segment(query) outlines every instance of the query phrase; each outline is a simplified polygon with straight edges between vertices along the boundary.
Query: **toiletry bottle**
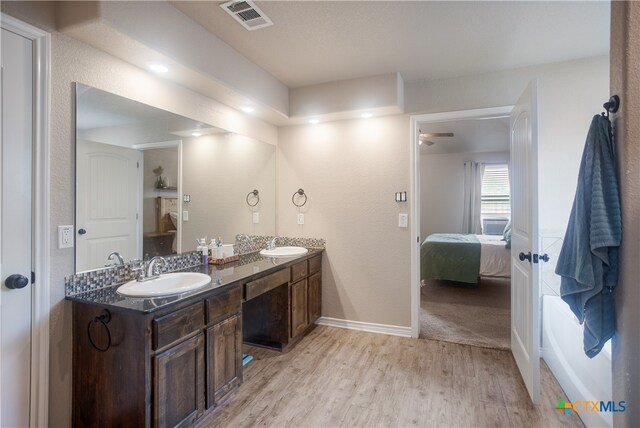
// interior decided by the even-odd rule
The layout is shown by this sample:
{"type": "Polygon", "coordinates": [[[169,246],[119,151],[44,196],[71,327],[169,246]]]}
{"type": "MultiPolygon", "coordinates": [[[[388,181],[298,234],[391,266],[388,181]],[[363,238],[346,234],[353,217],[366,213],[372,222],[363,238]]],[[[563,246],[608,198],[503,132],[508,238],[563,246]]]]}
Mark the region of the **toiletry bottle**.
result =
{"type": "Polygon", "coordinates": [[[208,247],[206,244],[206,237],[198,240],[199,244],[197,248],[197,251],[201,253],[202,259],[202,264],[207,266],[208,262],[208,247]]]}
{"type": "Polygon", "coordinates": [[[215,254],[216,240],[213,238],[211,238],[210,245],[209,243],[208,250],[209,258],[214,259],[216,258],[215,254]]]}

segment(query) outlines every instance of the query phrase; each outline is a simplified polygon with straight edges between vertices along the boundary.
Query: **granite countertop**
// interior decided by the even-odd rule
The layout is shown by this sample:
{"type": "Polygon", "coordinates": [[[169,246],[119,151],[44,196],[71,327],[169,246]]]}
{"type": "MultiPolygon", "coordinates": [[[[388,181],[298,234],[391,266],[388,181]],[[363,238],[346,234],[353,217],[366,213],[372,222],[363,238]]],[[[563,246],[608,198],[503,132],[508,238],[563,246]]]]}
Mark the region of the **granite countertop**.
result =
{"type": "Polygon", "coordinates": [[[181,301],[186,300],[218,288],[250,278],[256,275],[269,273],[321,253],[323,249],[309,249],[308,253],[300,256],[281,258],[264,257],[257,252],[241,255],[240,260],[222,265],[201,265],[178,271],[182,272],[197,272],[208,274],[212,279],[211,283],[191,292],[175,295],[152,298],[137,298],[120,295],[116,291],[120,284],[65,297],[70,301],[94,304],[107,308],[147,313],[159,310],[181,301]]]}

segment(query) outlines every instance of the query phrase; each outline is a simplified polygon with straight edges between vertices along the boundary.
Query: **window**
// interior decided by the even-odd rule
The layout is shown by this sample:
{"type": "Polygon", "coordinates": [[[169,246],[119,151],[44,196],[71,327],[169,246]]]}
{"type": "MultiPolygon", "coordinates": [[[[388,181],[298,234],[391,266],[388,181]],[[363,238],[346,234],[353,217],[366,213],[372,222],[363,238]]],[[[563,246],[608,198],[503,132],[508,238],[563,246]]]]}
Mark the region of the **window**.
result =
{"type": "Polygon", "coordinates": [[[507,164],[494,164],[492,165],[486,165],[482,179],[481,196],[481,216],[483,220],[490,219],[504,218],[508,219],[511,217],[510,202],[509,169],[507,164]]]}

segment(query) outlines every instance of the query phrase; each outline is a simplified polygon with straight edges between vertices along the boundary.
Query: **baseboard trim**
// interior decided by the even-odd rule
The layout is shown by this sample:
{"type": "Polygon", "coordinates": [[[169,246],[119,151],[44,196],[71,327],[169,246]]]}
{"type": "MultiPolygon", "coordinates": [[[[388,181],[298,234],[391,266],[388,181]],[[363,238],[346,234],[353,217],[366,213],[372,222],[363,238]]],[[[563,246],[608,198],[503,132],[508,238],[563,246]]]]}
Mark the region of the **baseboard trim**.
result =
{"type": "Polygon", "coordinates": [[[347,320],[325,317],[321,317],[316,322],[316,324],[321,325],[340,328],[383,334],[405,337],[411,337],[411,327],[407,327],[364,322],[347,320]]]}

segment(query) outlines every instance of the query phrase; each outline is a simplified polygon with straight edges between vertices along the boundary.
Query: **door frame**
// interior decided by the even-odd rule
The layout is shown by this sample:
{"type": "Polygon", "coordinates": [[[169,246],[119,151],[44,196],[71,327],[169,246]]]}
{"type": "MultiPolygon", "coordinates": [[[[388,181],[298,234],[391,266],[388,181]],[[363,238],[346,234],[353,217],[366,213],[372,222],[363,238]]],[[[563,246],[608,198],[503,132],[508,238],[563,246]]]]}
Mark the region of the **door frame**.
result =
{"type": "MultiPolygon", "coordinates": [[[[182,178],[183,148],[184,141],[182,139],[170,140],[159,142],[136,144],[131,147],[138,150],[143,153],[147,150],[163,148],[178,148],[178,168],[177,177],[178,181],[177,190],[178,216],[178,223],[176,226],[176,250],[179,255],[182,251],[181,243],[182,241],[182,217],[183,209],[182,178]]],[[[143,209],[144,188],[143,184],[143,168],[141,168],[139,177],[138,186],[139,192],[141,196],[139,199],[139,212],[142,213],[143,209]]],[[[143,224],[140,224],[140,237],[142,237],[143,224]]],[[[142,239],[140,242],[140,254],[142,254],[142,239]]],[[[144,166],[144,155],[142,164],[144,166]]]]}
{"type": "Polygon", "coordinates": [[[419,124],[453,121],[467,119],[509,117],[514,105],[505,106],[424,114],[410,116],[410,192],[412,196],[410,204],[410,223],[411,269],[410,273],[411,283],[411,292],[410,296],[411,306],[411,337],[418,338],[420,322],[419,318],[420,308],[420,202],[420,168],[419,135],[419,124]]]}
{"type": "Polygon", "coordinates": [[[15,33],[32,41],[34,54],[33,107],[34,112],[33,153],[33,185],[32,204],[33,218],[32,269],[36,274],[32,298],[32,316],[30,400],[30,427],[48,426],[49,400],[49,343],[50,339],[49,324],[50,302],[50,221],[49,217],[50,207],[49,177],[50,173],[50,74],[51,37],[49,33],[3,13],[0,19],[2,28],[15,33]]]}

